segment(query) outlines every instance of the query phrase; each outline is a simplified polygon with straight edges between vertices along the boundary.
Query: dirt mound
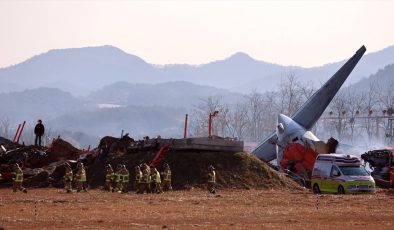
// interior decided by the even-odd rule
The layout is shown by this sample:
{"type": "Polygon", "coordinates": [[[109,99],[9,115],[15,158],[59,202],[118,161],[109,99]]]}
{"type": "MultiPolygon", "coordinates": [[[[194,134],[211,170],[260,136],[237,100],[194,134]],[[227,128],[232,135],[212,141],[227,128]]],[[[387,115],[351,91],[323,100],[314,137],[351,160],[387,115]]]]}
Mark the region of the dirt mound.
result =
{"type": "MultiPolygon", "coordinates": [[[[148,141],[135,141],[127,135],[121,138],[106,137],[102,139],[98,148],[94,149],[80,157],[81,151],[62,139],[56,139],[48,149],[31,146],[16,146],[0,156],[0,172],[5,172],[10,182],[11,175],[11,163],[20,162],[26,178],[24,183],[26,187],[43,187],[52,186],[63,187],[64,163],[69,162],[75,172],[77,160],[81,159],[86,166],[88,183],[92,188],[102,186],[105,182],[105,165],[109,163],[115,168],[118,164],[125,164],[130,172],[130,188],[134,181],[134,167],[146,163],[150,163],[155,157],[161,146],[157,139],[152,139],[152,144],[148,141]]],[[[279,173],[251,154],[243,153],[220,152],[214,151],[178,150],[172,149],[164,155],[164,157],[157,167],[159,171],[163,171],[163,164],[168,163],[172,170],[172,181],[174,189],[186,189],[192,187],[205,187],[207,179],[207,169],[210,164],[216,168],[218,187],[229,188],[284,188],[295,189],[300,188],[295,182],[279,173]]]]}
{"type": "MultiPolygon", "coordinates": [[[[168,162],[172,170],[172,178],[173,188],[182,189],[190,187],[204,187],[207,180],[207,168],[211,163],[216,169],[218,187],[229,188],[288,188],[293,189],[300,188],[295,182],[279,173],[251,154],[245,153],[211,152],[205,151],[170,151],[165,156],[158,167],[159,171],[163,170],[162,165],[168,162]]],[[[131,178],[131,184],[133,183],[134,173],[134,167],[145,162],[149,163],[155,156],[154,152],[140,152],[114,154],[103,161],[99,161],[89,167],[87,172],[90,186],[95,187],[104,185],[105,172],[104,168],[107,163],[111,163],[115,168],[117,164],[125,164],[130,172],[131,178]]]]}

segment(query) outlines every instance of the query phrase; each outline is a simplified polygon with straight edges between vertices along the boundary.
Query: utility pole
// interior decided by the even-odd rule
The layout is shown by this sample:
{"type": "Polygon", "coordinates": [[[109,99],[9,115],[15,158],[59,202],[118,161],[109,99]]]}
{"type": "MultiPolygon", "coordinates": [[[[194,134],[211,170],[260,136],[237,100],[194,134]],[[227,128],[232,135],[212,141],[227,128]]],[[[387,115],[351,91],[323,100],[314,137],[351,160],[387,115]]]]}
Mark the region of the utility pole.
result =
{"type": "Polygon", "coordinates": [[[184,139],[188,138],[187,137],[187,133],[188,119],[188,114],[186,114],[185,117],[184,132],[184,139]]]}
{"type": "Polygon", "coordinates": [[[209,125],[208,130],[209,128],[209,133],[208,137],[212,137],[212,131],[213,133],[212,129],[213,131],[212,122],[212,117],[216,117],[218,115],[219,111],[216,110],[216,112],[215,110],[213,114],[212,111],[209,115],[209,125]]]}

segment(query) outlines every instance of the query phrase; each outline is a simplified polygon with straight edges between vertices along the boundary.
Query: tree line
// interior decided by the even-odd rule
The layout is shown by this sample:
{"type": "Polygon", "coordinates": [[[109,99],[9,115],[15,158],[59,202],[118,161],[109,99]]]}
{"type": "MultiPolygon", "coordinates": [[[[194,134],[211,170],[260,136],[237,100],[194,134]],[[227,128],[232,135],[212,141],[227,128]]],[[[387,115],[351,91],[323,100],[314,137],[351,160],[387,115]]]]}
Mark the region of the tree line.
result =
{"type": "MultiPolygon", "coordinates": [[[[261,93],[254,91],[244,96],[239,102],[232,104],[223,102],[222,96],[211,96],[201,99],[200,103],[195,106],[190,116],[190,124],[189,135],[194,136],[207,136],[208,130],[208,118],[210,112],[219,111],[217,116],[213,118],[213,134],[218,136],[229,137],[252,142],[260,142],[275,129],[277,121],[277,115],[281,113],[291,117],[313,94],[319,87],[315,87],[311,84],[301,82],[293,73],[284,77],[275,91],[261,93]]],[[[375,81],[370,83],[367,89],[359,89],[351,85],[343,88],[339,91],[313,129],[316,135],[323,140],[333,137],[348,144],[379,142],[390,139],[390,127],[389,117],[394,114],[394,104],[393,81],[389,84],[382,85],[375,81]]]]}

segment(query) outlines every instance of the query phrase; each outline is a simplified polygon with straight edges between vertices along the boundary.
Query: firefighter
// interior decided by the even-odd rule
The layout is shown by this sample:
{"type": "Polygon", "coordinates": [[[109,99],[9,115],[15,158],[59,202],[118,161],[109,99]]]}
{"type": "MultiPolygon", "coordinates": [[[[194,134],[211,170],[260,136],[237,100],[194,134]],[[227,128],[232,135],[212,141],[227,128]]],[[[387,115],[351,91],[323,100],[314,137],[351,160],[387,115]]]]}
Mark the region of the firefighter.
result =
{"type": "Polygon", "coordinates": [[[115,177],[115,173],[111,165],[109,163],[106,167],[106,178],[105,189],[111,192],[112,191],[113,193],[114,187],[115,177]]]}
{"type": "Polygon", "coordinates": [[[127,189],[129,181],[129,172],[124,164],[123,166],[122,164],[119,177],[119,183],[118,192],[121,193],[127,193],[127,189]]]}
{"type": "Polygon", "coordinates": [[[171,191],[172,190],[171,181],[171,170],[168,164],[166,164],[168,163],[164,164],[164,171],[162,172],[163,178],[163,190],[165,191],[169,191],[167,190],[171,191]]]}
{"type": "Polygon", "coordinates": [[[78,170],[75,177],[77,184],[77,192],[83,191],[85,192],[87,191],[86,186],[86,172],[84,166],[82,162],[79,162],[78,165],[78,170]]]}
{"type": "Polygon", "coordinates": [[[23,178],[23,172],[22,170],[17,163],[14,166],[14,170],[13,175],[14,173],[13,182],[13,192],[16,192],[17,190],[21,191],[25,193],[27,193],[27,189],[23,187],[22,188],[23,178]]]}
{"type": "Polygon", "coordinates": [[[151,187],[152,193],[158,193],[158,194],[163,192],[161,188],[161,181],[160,174],[156,168],[154,168],[152,169],[151,178],[151,187]]]}
{"type": "Polygon", "coordinates": [[[118,164],[116,168],[116,170],[114,174],[115,174],[115,187],[113,191],[119,191],[120,186],[121,188],[120,181],[122,176],[121,175],[122,165],[120,164],[118,164]]]}
{"type": "Polygon", "coordinates": [[[214,194],[215,193],[216,193],[215,187],[216,183],[216,174],[214,170],[215,170],[213,166],[211,164],[208,168],[208,184],[207,182],[208,186],[207,187],[209,192],[214,194]]]}
{"type": "Polygon", "coordinates": [[[67,193],[71,193],[72,192],[72,188],[73,174],[71,167],[67,162],[65,165],[65,174],[63,178],[64,182],[65,189],[67,193]]]}
{"type": "Polygon", "coordinates": [[[135,176],[134,189],[137,193],[139,190],[139,189],[142,177],[142,172],[139,166],[136,166],[135,169],[135,176]]]}
{"type": "Polygon", "coordinates": [[[149,193],[150,191],[150,169],[148,165],[146,164],[143,165],[142,176],[139,187],[139,191],[136,193],[142,194],[146,192],[149,193]]]}

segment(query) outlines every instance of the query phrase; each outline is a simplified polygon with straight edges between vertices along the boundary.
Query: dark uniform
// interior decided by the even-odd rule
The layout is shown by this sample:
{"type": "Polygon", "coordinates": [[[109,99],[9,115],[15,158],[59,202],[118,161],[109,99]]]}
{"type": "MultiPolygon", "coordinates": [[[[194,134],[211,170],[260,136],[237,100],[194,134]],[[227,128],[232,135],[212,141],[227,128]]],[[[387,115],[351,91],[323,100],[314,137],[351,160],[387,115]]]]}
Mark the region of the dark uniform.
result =
{"type": "Polygon", "coordinates": [[[115,181],[115,173],[111,165],[109,163],[106,167],[106,178],[105,189],[111,192],[111,191],[113,192],[114,191],[115,181]]]}
{"type": "Polygon", "coordinates": [[[67,193],[68,193],[72,192],[72,188],[73,174],[71,167],[68,163],[65,166],[65,174],[63,178],[64,184],[65,187],[64,187],[67,193]]]}
{"type": "Polygon", "coordinates": [[[85,168],[84,167],[83,163],[79,163],[78,171],[77,172],[75,178],[76,176],[77,188],[77,192],[83,191],[86,192],[87,190],[86,181],[87,181],[85,168]]]}
{"type": "Polygon", "coordinates": [[[139,190],[140,185],[142,177],[142,171],[141,171],[139,166],[136,166],[135,169],[135,174],[134,189],[137,193],[139,190]]]}
{"type": "Polygon", "coordinates": [[[142,177],[141,179],[138,193],[141,194],[145,193],[145,192],[149,193],[150,191],[150,169],[148,165],[144,163],[142,173],[142,177]]]}
{"type": "Polygon", "coordinates": [[[34,132],[36,136],[35,139],[35,146],[37,146],[37,143],[40,147],[41,145],[41,141],[43,134],[44,136],[45,129],[44,125],[43,125],[41,120],[38,120],[38,122],[36,126],[35,127],[34,132]]]}
{"type": "Polygon", "coordinates": [[[161,188],[161,179],[160,174],[157,170],[156,168],[153,168],[151,175],[151,187],[152,193],[161,193],[163,192],[161,188]]]}
{"type": "Polygon", "coordinates": [[[15,171],[12,173],[14,174],[13,181],[13,192],[16,192],[17,190],[21,191],[25,193],[27,193],[27,189],[23,187],[22,188],[23,178],[23,172],[21,168],[20,168],[18,164],[15,164],[14,169],[15,171]]]}
{"type": "Polygon", "coordinates": [[[120,164],[118,164],[116,168],[116,170],[114,174],[115,174],[115,186],[114,191],[119,191],[120,186],[121,187],[120,183],[121,175],[122,165],[120,164]]]}
{"type": "Polygon", "coordinates": [[[172,190],[171,181],[172,173],[171,175],[171,170],[168,164],[165,164],[164,167],[164,171],[162,172],[163,178],[163,187],[164,191],[172,190]]]}
{"type": "Polygon", "coordinates": [[[122,165],[120,170],[117,176],[118,176],[118,192],[121,193],[126,193],[127,191],[129,180],[129,172],[126,167],[125,165],[122,165]]]}
{"type": "Polygon", "coordinates": [[[216,174],[214,170],[214,168],[211,164],[208,168],[208,178],[207,185],[208,191],[212,193],[216,193],[215,187],[216,185],[216,174]]]}

